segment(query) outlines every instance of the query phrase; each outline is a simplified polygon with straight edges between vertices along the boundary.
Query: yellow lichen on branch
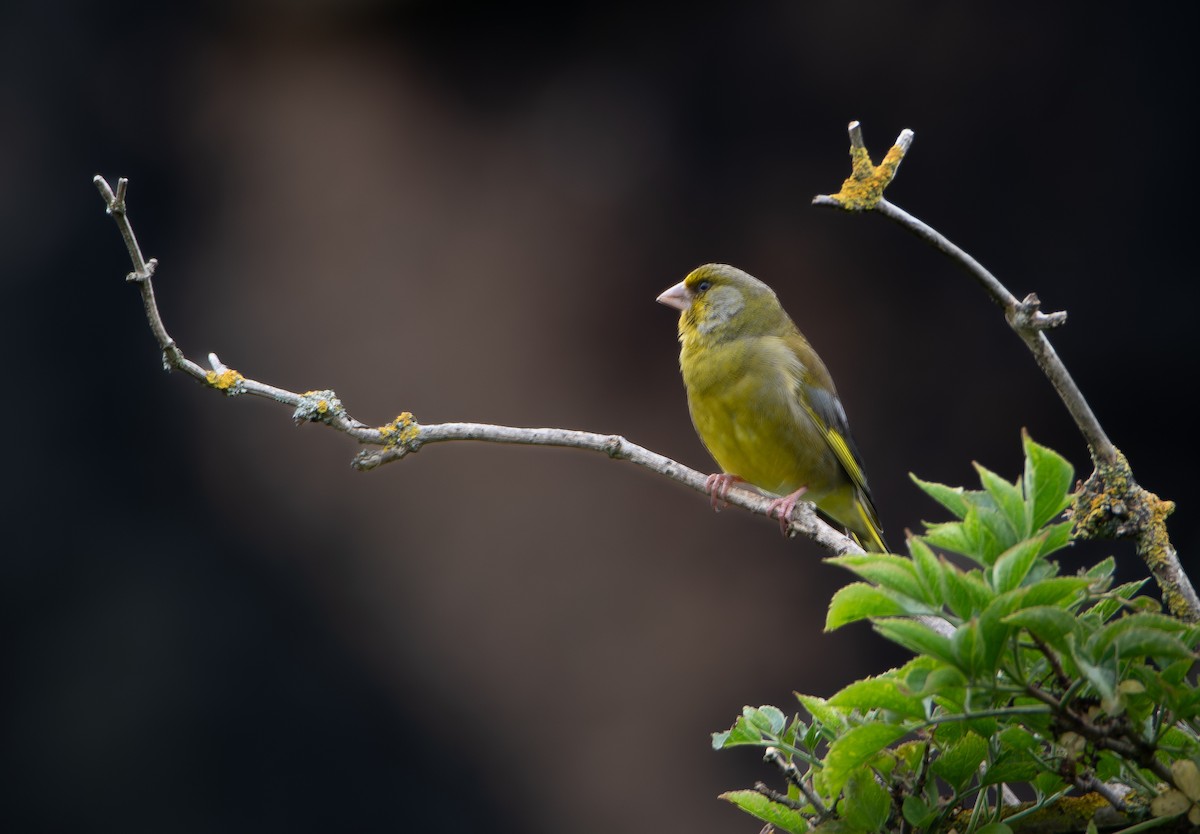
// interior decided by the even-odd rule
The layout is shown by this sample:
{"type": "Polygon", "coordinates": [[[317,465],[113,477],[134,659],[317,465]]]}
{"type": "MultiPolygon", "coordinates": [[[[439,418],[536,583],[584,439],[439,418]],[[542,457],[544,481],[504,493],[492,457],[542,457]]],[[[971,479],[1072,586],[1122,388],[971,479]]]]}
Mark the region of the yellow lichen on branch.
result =
{"type": "Polygon", "coordinates": [[[899,143],[892,146],[879,165],[874,165],[865,146],[853,145],[850,150],[852,161],[852,173],[843,183],[840,191],[830,197],[840,204],[842,208],[852,211],[861,211],[874,209],[882,198],[884,191],[894,177],[906,151],[899,143]]]}
{"type": "Polygon", "coordinates": [[[208,371],[205,376],[207,384],[216,389],[224,391],[231,396],[241,393],[244,381],[243,375],[232,369],[227,368],[220,371],[212,370],[208,371]]]}
{"type": "Polygon", "coordinates": [[[399,446],[408,447],[416,440],[420,433],[420,426],[416,421],[411,412],[406,411],[398,415],[394,420],[378,429],[385,442],[385,447],[393,448],[399,446]]]}
{"type": "Polygon", "coordinates": [[[1138,554],[1146,563],[1158,582],[1167,608],[1172,614],[1188,621],[1196,621],[1198,617],[1196,607],[1188,592],[1190,585],[1185,586],[1173,573],[1178,560],[1167,533],[1166,519],[1175,509],[1174,502],[1162,499],[1138,485],[1124,455],[1117,450],[1115,463],[1099,465],[1077,493],[1073,506],[1073,537],[1083,539],[1135,539],[1138,554]]]}

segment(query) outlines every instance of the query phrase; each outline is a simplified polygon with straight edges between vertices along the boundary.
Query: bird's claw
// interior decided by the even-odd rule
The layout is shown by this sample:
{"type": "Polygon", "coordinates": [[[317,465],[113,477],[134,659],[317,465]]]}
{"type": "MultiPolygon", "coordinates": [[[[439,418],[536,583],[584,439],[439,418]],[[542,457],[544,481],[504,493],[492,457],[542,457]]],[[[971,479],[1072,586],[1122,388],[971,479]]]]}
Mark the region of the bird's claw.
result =
{"type": "Polygon", "coordinates": [[[730,487],[734,483],[744,481],[739,476],[723,473],[715,473],[708,476],[705,481],[705,491],[711,496],[711,505],[714,511],[718,512],[724,507],[729,507],[727,498],[730,487]]]}
{"type": "Polygon", "coordinates": [[[796,491],[786,496],[774,499],[769,504],[766,513],[768,517],[777,517],[780,525],[781,534],[787,536],[791,517],[800,498],[807,491],[807,487],[802,487],[796,491]]]}

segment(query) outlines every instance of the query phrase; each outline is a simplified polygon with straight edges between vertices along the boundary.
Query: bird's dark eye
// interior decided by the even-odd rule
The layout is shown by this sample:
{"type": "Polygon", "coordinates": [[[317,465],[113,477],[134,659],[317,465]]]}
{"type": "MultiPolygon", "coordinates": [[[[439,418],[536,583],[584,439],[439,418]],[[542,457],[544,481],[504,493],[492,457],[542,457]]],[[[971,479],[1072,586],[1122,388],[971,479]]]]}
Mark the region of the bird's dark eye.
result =
{"type": "Polygon", "coordinates": [[[711,288],[712,282],[708,280],[703,280],[698,282],[696,286],[696,291],[701,294],[711,288]]]}

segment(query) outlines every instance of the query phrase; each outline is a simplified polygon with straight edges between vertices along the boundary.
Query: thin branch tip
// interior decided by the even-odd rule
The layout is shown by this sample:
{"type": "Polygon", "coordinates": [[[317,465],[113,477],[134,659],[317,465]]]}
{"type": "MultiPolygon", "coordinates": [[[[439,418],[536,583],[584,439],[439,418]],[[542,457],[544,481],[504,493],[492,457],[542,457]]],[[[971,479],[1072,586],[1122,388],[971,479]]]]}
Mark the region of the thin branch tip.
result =
{"type": "Polygon", "coordinates": [[[1006,318],[1013,329],[1019,332],[1037,332],[1055,328],[1064,325],[1067,320],[1067,311],[1059,311],[1052,313],[1042,313],[1040,309],[1041,302],[1036,293],[1030,293],[1021,301],[1013,303],[1006,312],[1006,318]]]}
{"type": "Polygon", "coordinates": [[[865,148],[861,124],[858,120],[853,120],[848,125],[848,132],[851,148],[860,149],[865,148]]]}
{"type": "Polygon", "coordinates": [[[98,174],[93,177],[93,183],[98,189],[105,200],[106,204],[111,203],[114,196],[113,191],[106,179],[102,175],[98,174]]]}

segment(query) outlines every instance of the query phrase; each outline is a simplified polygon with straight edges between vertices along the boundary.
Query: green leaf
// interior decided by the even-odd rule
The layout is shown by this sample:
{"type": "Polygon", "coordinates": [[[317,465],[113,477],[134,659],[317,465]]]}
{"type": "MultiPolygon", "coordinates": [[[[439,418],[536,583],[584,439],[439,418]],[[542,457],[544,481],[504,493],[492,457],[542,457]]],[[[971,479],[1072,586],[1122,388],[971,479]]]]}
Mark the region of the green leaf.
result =
{"type": "Polygon", "coordinates": [[[1064,655],[1073,653],[1078,624],[1075,616],[1060,607],[1047,606],[1033,606],[1019,610],[1003,618],[1004,623],[1025,629],[1064,655]]]}
{"type": "Polygon", "coordinates": [[[880,676],[894,679],[903,687],[907,687],[906,681],[911,674],[918,670],[930,671],[941,666],[940,662],[933,658],[929,657],[918,656],[912,658],[900,667],[888,671],[880,676]]]}
{"type": "Polygon", "coordinates": [[[966,529],[965,522],[945,522],[926,525],[926,532],[924,537],[929,544],[952,552],[970,556],[974,553],[975,544],[968,534],[966,529]]]}
{"type": "Polygon", "coordinates": [[[1023,440],[1025,455],[1025,469],[1023,479],[1024,494],[1031,507],[1033,528],[1038,529],[1061,513],[1070,503],[1072,498],[1069,493],[1073,486],[1074,472],[1072,465],[1056,452],[1035,442],[1025,433],[1023,440]]]}
{"type": "Polygon", "coordinates": [[[955,666],[955,658],[948,638],[934,631],[924,624],[914,620],[904,619],[879,620],[873,624],[874,629],[884,637],[918,654],[925,654],[955,666]]]}
{"type": "Polygon", "coordinates": [[[970,730],[984,738],[990,738],[997,732],[998,724],[995,718],[985,716],[969,719],[965,724],[970,730]]]}
{"type": "Polygon", "coordinates": [[[749,725],[753,727],[763,734],[767,734],[777,737],[781,734],[786,724],[787,718],[779,709],[773,706],[765,705],[755,709],[746,705],[743,709],[743,717],[749,725]]]}
{"type": "Polygon", "coordinates": [[[987,742],[977,734],[969,732],[958,741],[947,748],[931,763],[931,770],[935,775],[944,780],[959,794],[965,789],[977,772],[987,753],[987,742]]]}
{"type": "Polygon", "coordinates": [[[862,582],[856,582],[843,587],[836,592],[830,602],[824,631],[832,631],[846,624],[869,618],[896,616],[907,613],[906,608],[891,595],[879,588],[862,582]]]}
{"type": "Polygon", "coordinates": [[[1030,586],[1038,582],[1058,576],[1059,570],[1059,564],[1055,561],[1043,558],[1039,554],[1039,558],[1035,560],[1022,583],[1023,586],[1030,586]]]}
{"type": "Polygon", "coordinates": [[[910,773],[915,773],[922,762],[928,741],[914,741],[902,742],[891,749],[902,769],[910,773]]]}
{"type": "Polygon", "coordinates": [[[1164,658],[1194,658],[1195,654],[1175,635],[1151,628],[1139,628],[1124,630],[1112,641],[1110,648],[1114,650],[1116,658],[1123,661],[1141,657],[1164,658]]]}
{"type": "Polygon", "coordinates": [[[983,491],[964,492],[967,509],[962,521],[928,525],[926,535],[931,544],[966,556],[982,565],[990,565],[997,555],[1021,538],[990,493],[983,491]]]}
{"type": "Polygon", "coordinates": [[[964,572],[948,562],[943,562],[942,579],[942,598],[954,614],[964,620],[969,619],[984,609],[996,595],[984,579],[981,571],[976,569],[964,572]]]}
{"type": "Polygon", "coordinates": [[[976,613],[975,604],[975,598],[967,584],[966,574],[955,565],[945,560],[941,560],[940,584],[941,598],[949,611],[962,620],[966,620],[976,613]]]}
{"type": "Polygon", "coordinates": [[[976,829],[975,834],[1013,834],[1012,828],[1003,822],[993,822],[976,829]]]}
{"type": "Polygon", "coordinates": [[[923,598],[936,604],[940,604],[942,599],[941,592],[941,561],[921,537],[911,536],[908,541],[908,547],[916,574],[924,591],[923,598]]]}
{"type": "Polygon", "coordinates": [[[799,715],[794,715],[780,738],[781,746],[794,747],[799,745],[798,739],[802,738],[809,730],[809,725],[800,719],[799,715]]]}
{"type": "Polygon", "coordinates": [[[964,495],[964,489],[960,487],[951,487],[941,484],[924,481],[910,473],[910,477],[918,487],[958,518],[962,519],[966,513],[968,505],[964,495]]]}
{"type": "Polygon", "coordinates": [[[1033,784],[1039,795],[1042,797],[1053,795],[1063,789],[1066,785],[1064,779],[1056,773],[1044,771],[1035,776],[1033,780],[1033,784]]]}
{"type": "Polygon", "coordinates": [[[1123,758],[1107,750],[1097,751],[1096,757],[1095,770],[1097,778],[1105,782],[1111,781],[1118,778],[1125,768],[1126,764],[1123,758]]]}
{"type": "Polygon", "coordinates": [[[1020,537],[1012,528],[1007,518],[1001,510],[994,506],[985,506],[981,505],[969,513],[963,523],[973,544],[972,552],[965,554],[986,565],[991,565],[999,554],[1017,542],[1020,537]]]}
{"type": "MultiPolygon", "coordinates": [[[[966,685],[967,679],[959,669],[952,665],[934,661],[940,665],[930,670],[917,668],[905,677],[905,687],[916,697],[944,696],[950,694],[959,697],[958,690],[966,685]]],[[[933,660],[923,655],[922,660],[933,660]]]]}
{"type": "Polygon", "coordinates": [[[1023,590],[1019,606],[1023,608],[1042,605],[1051,605],[1068,609],[1083,599],[1090,585],[1090,580],[1084,577],[1067,576],[1043,579],[1023,590]]]}
{"type": "Polygon", "coordinates": [[[1188,645],[1195,648],[1200,646],[1200,624],[1195,623],[1188,626],[1184,633],[1180,635],[1182,640],[1188,645]]]}
{"type": "Polygon", "coordinates": [[[859,680],[845,687],[829,699],[828,704],[844,709],[856,709],[863,713],[878,709],[890,711],[909,717],[920,719],[925,717],[924,707],[921,699],[902,689],[895,678],[882,676],[859,680]]]}
{"type": "Polygon", "coordinates": [[[1001,593],[1014,589],[1020,586],[1040,554],[1042,543],[1042,536],[1028,538],[1015,544],[998,557],[991,570],[992,586],[1001,593]]]}
{"type": "Polygon", "coordinates": [[[845,821],[857,830],[867,832],[878,832],[883,828],[889,817],[891,806],[890,796],[884,788],[876,781],[874,773],[870,768],[860,768],[854,772],[846,782],[844,798],[840,805],[842,816],[845,821]]]}
{"type": "Polygon", "coordinates": [[[1029,753],[1019,750],[1006,750],[999,755],[994,762],[981,773],[981,786],[1004,783],[1020,783],[1029,781],[1044,769],[1037,762],[1029,753]]]}
{"type": "MultiPolygon", "coordinates": [[[[1190,659],[1185,659],[1169,664],[1163,668],[1161,674],[1162,681],[1167,684],[1178,685],[1184,681],[1193,664],[1190,659]]],[[[1194,641],[1186,641],[1190,645],[1194,645],[1194,641]]]]}
{"type": "MultiPolygon", "coordinates": [[[[1187,629],[1187,624],[1175,618],[1155,613],[1137,613],[1122,617],[1103,626],[1090,637],[1085,646],[1085,650],[1092,659],[1098,662],[1108,655],[1110,648],[1116,648],[1117,641],[1121,640],[1121,646],[1118,650],[1122,659],[1148,655],[1155,655],[1156,651],[1138,651],[1139,644],[1145,641],[1147,646],[1154,645],[1154,638],[1144,634],[1140,638],[1121,638],[1129,632],[1156,632],[1162,635],[1172,636],[1187,629]]],[[[1181,658],[1193,653],[1175,637],[1174,641],[1161,643],[1164,657],[1181,658]]]]}
{"type": "Polygon", "coordinates": [[[1194,747],[1196,740],[1194,735],[1189,732],[1185,732],[1178,727],[1174,726],[1166,729],[1162,734],[1159,741],[1159,748],[1165,750],[1173,748],[1180,748],[1185,749],[1189,747],[1194,747]]]}
{"type": "Polygon", "coordinates": [[[982,670],[991,675],[996,671],[1001,655],[1007,649],[1013,626],[1005,622],[1005,618],[1020,604],[1024,592],[1018,591],[1000,595],[989,604],[978,617],[979,636],[983,645],[982,670]]]}
{"type": "Polygon", "coordinates": [[[738,790],[720,794],[719,798],[732,804],[765,823],[792,834],[805,834],[809,829],[808,823],[800,812],[780,803],[774,802],[759,792],[752,790],[738,790]]]}
{"type": "Polygon", "coordinates": [[[841,731],[845,725],[845,721],[841,712],[829,704],[825,699],[815,696],[807,695],[796,692],[795,695],[814,720],[837,732],[841,731]]]}
{"type": "MultiPolygon", "coordinates": [[[[964,722],[954,722],[940,723],[934,730],[936,743],[933,748],[936,753],[949,747],[960,739],[970,731],[964,722]]],[[[958,697],[936,697],[938,708],[934,715],[940,717],[947,714],[960,715],[964,712],[962,697],[962,693],[955,693],[958,697]]]]}
{"type": "Polygon", "coordinates": [[[744,716],[740,716],[728,731],[712,733],[712,742],[714,750],[718,750],[741,745],[763,745],[763,740],[761,732],[747,721],[744,716]]]}
{"type": "Polygon", "coordinates": [[[1031,511],[1027,509],[1025,501],[1018,486],[1009,482],[977,463],[974,465],[984,487],[992,497],[999,512],[1006,524],[1005,529],[1009,541],[1018,541],[1029,536],[1032,531],[1030,519],[1031,511]]]}
{"type": "Polygon", "coordinates": [[[1085,575],[1091,578],[1099,579],[1102,578],[1110,578],[1113,574],[1115,570],[1115,559],[1109,556],[1085,572],[1085,575]]]}
{"type": "Polygon", "coordinates": [[[889,780],[897,765],[899,760],[894,748],[881,752],[871,763],[871,768],[881,777],[886,781],[889,780]]]}
{"type": "Polygon", "coordinates": [[[832,797],[837,795],[855,770],[867,762],[882,750],[905,735],[907,731],[903,726],[879,722],[873,722],[851,728],[831,743],[824,759],[824,769],[821,775],[827,794],[832,797]]]}
{"type": "Polygon", "coordinates": [[[921,797],[914,795],[905,796],[902,806],[902,813],[906,821],[915,829],[925,829],[940,812],[936,807],[932,808],[921,797]]]}
{"type": "Polygon", "coordinates": [[[912,560],[895,554],[849,554],[825,559],[825,562],[843,567],[874,584],[899,593],[913,599],[928,602],[935,600],[922,586],[912,560]]]}
{"type": "Polygon", "coordinates": [[[985,653],[986,649],[982,638],[979,632],[978,622],[973,620],[958,627],[950,640],[951,647],[955,660],[955,664],[967,675],[968,679],[978,678],[986,670],[985,653]]]}
{"type": "Polygon", "coordinates": [[[1023,728],[1018,726],[1012,726],[1007,728],[1000,733],[1000,741],[1002,749],[1007,750],[1029,752],[1039,747],[1039,741],[1034,735],[1023,728]]]}
{"type": "Polygon", "coordinates": [[[1072,543],[1071,535],[1073,522],[1067,521],[1045,527],[1040,556],[1045,557],[1066,547],[1072,543]]]}
{"type": "Polygon", "coordinates": [[[1081,674],[1092,686],[1100,697],[1102,702],[1102,706],[1116,703],[1116,674],[1115,669],[1108,666],[1090,663],[1078,653],[1073,653],[1073,659],[1081,674]]]}
{"type": "Polygon", "coordinates": [[[1088,613],[1098,618],[1101,623],[1110,619],[1125,607],[1123,601],[1130,599],[1150,580],[1148,578],[1123,584],[1114,588],[1103,598],[1087,609],[1088,613]]]}

